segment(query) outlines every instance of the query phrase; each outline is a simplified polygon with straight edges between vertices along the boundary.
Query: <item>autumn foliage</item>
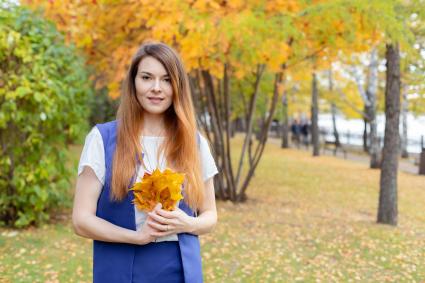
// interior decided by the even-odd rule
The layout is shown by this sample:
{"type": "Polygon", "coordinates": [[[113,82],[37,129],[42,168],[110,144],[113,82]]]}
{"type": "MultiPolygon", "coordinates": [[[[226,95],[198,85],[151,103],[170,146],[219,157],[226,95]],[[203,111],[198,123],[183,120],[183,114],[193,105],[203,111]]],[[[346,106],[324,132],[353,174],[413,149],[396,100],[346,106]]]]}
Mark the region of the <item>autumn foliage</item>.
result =
{"type": "MultiPolygon", "coordinates": [[[[84,51],[89,63],[97,72],[92,78],[97,88],[107,87],[110,97],[117,98],[120,94],[120,86],[132,55],[142,42],[153,39],[171,45],[179,51],[189,73],[192,93],[197,111],[198,122],[213,146],[214,157],[222,171],[215,179],[218,196],[223,199],[244,200],[246,190],[263,153],[269,127],[284,93],[288,93],[291,87],[310,82],[311,73],[327,70],[339,56],[349,57],[353,53],[370,51],[370,47],[383,42],[391,30],[391,38],[400,38],[402,25],[397,19],[397,9],[399,1],[377,1],[359,0],[355,1],[303,0],[252,0],[242,1],[196,0],[88,1],[58,1],[24,0],[23,3],[34,8],[42,8],[46,17],[54,21],[69,41],[74,43],[84,51]],[[229,159],[233,155],[230,145],[232,126],[237,119],[244,122],[245,139],[237,165],[229,159]],[[252,142],[252,133],[256,134],[258,146],[252,142]]],[[[297,107],[307,107],[305,101],[299,100],[297,107]]]]}
{"type": "Polygon", "coordinates": [[[159,169],[155,169],[152,173],[145,172],[144,176],[141,178],[140,182],[135,183],[131,189],[134,193],[134,203],[139,210],[147,212],[152,211],[157,203],[162,203],[162,208],[169,211],[174,210],[176,205],[179,200],[183,199],[181,192],[181,187],[184,180],[184,174],[181,174],[174,172],[170,169],[165,169],[163,173],[159,169]]]}

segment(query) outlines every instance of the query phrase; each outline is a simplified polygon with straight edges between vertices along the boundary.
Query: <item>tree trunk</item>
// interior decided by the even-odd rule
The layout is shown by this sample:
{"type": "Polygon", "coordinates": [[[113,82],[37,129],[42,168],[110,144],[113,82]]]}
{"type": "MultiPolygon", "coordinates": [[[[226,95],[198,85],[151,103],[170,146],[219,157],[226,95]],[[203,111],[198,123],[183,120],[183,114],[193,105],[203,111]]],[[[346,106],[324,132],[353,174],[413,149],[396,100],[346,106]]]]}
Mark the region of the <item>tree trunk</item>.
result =
{"type": "Polygon", "coordinates": [[[401,157],[404,158],[408,158],[409,156],[407,148],[408,144],[408,135],[407,130],[408,125],[407,124],[408,104],[406,89],[407,88],[403,88],[403,95],[401,112],[402,120],[402,126],[401,147],[401,157]]]}
{"type": "Polygon", "coordinates": [[[337,111],[335,103],[332,103],[331,105],[332,119],[333,129],[333,133],[335,141],[334,155],[336,155],[337,149],[341,145],[340,142],[339,135],[336,124],[336,111],[337,111]]]}
{"type": "Polygon", "coordinates": [[[318,92],[317,81],[317,77],[315,72],[313,72],[312,77],[312,95],[311,116],[311,126],[312,124],[311,132],[312,136],[313,152],[313,156],[319,156],[320,152],[319,151],[319,137],[318,116],[318,92]]]}
{"type": "Polygon", "coordinates": [[[370,129],[370,136],[369,134],[370,142],[369,152],[370,154],[370,168],[380,168],[380,151],[379,142],[377,134],[376,108],[376,99],[378,87],[378,56],[377,49],[373,48],[371,52],[369,69],[368,76],[368,83],[366,93],[370,104],[368,108],[369,112],[367,114],[369,119],[370,129]]]}
{"type": "MultiPolygon", "coordinates": [[[[336,124],[336,114],[337,110],[336,105],[333,101],[331,104],[332,123],[333,127],[333,132],[335,143],[334,151],[333,154],[336,155],[337,149],[341,146],[340,142],[339,135],[336,124]]],[[[329,91],[332,92],[333,90],[333,83],[332,70],[330,67],[329,72],[329,91]]]]}
{"type": "Polygon", "coordinates": [[[218,177],[223,179],[218,183],[224,188],[221,188],[225,194],[224,197],[226,199],[236,199],[236,190],[233,185],[233,181],[229,171],[229,165],[230,161],[226,157],[227,155],[225,149],[225,140],[223,128],[223,117],[219,114],[220,110],[220,106],[218,102],[218,92],[214,86],[214,79],[208,71],[201,71],[202,77],[204,82],[206,97],[206,102],[209,114],[211,118],[211,122],[213,137],[214,135],[213,142],[215,155],[218,166],[222,169],[222,174],[218,177]]]}
{"type": "Polygon", "coordinates": [[[231,80],[229,67],[226,63],[223,70],[223,79],[220,81],[212,76],[207,70],[197,70],[197,76],[193,78],[192,91],[195,100],[197,97],[201,103],[196,103],[197,107],[203,107],[203,110],[197,110],[198,115],[205,116],[198,120],[205,132],[209,132],[208,137],[209,141],[214,147],[213,153],[220,172],[215,178],[214,182],[217,187],[216,194],[216,198],[240,202],[246,200],[246,191],[262,156],[267,140],[267,134],[270,128],[275,111],[279,96],[279,91],[283,82],[283,73],[286,68],[283,64],[281,71],[275,74],[274,91],[272,99],[269,104],[263,122],[263,127],[260,128],[259,139],[258,143],[252,143],[256,104],[259,93],[259,85],[265,69],[265,65],[258,65],[253,88],[253,92],[249,99],[249,104],[246,110],[246,131],[240,157],[234,164],[238,167],[233,167],[231,156],[233,156],[230,144],[230,138],[232,134],[232,126],[230,120],[232,107],[230,98],[231,90],[231,80]],[[246,154],[248,157],[248,162],[244,162],[246,154]],[[243,166],[248,166],[247,170],[243,170],[243,166]]]}
{"type": "Polygon", "coordinates": [[[286,91],[283,95],[282,99],[283,111],[283,115],[281,131],[282,136],[281,147],[282,148],[289,148],[289,130],[288,105],[287,94],[286,91]]]}
{"type": "Polygon", "coordinates": [[[236,187],[238,187],[244,162],[245,152],[248,150],[249,165],[252,166],[252,139],[253,121],[255,112],[255,108],[257,100],[259,93],[259,87],[261,79],[265,69],[265,65],[258,65],[257,68],[256,77],[253,89],[253,92],[250,99],[249,107],[247,113],[247,126],[246,133],[243,144],[241,154],[239,159],[239,163],[237,172],[235,182],[236,187]]]}
{"type": "Polygon", "coordinates": [[[371,110],[369,114],[370,119],[371,117],[370,124],[370,145],[369,149],[370,157],[370,168],[374,169],[379,168],[380,168],[381,164],[380,155],[379,148],[380,150],[379,139],[377,133],[377,129],[376,114],[375,110],[371,110]]]}
{"type": "Polygon", "coordinates": [[[380,179],[380,187],[379,204],[377,221],[384,224],[397,225],[398,210],[397,203],[397,179],[398,161],[399,139],[399,126],[400,104],[400,61],[398,44],[387,44],[386,49],[386,59],[387,61],[385,99],[385,114],[386,118],[382,165],[380,179]]]}
{"type": "MultiPolygon", "coordinates": [[[[226,162],[225,163],[226,169],[230,178],[231,188],[236,192],[237,188],[234,181],[235,180],[232,166],[231,161],[231,151],[230,147],[231,129],[230,115],[231,111],[230,98],[230,84],[229,69],[228,64],[224,64],[223,77],[223,91],[224,109],[225,133],[224,138],[225,136],[225,151],[226,155],[225,158],[226,162]]],[[[236,197],[236,195],[232,195],[232,197],[236,197]]]]}
{"type": "Polygon", "coordinates": [[[283,82],[283,71],[287,68],[283,64],[281,71],[275,74],[274,87],[272,100],[270,104],[270,108],[268,110],[268,116],[264,120],[264,125],[261,130],[260,139],[255,151],[253,158],[253,162],[248,172],[244,182],[241,187],[238,200],[241,201],[245,200],[246,192],[249,183],[252,178],[256,168],[264,151],[265,146],[268,138],[268,134],[270,127],[275,112],[277,101],[278,103],[279,92],[280,86],[283,82]]]}
{"type": "MultiPolygon", "coordinates": [[[[363,140],[363,150],[365,153],[369,153],[368,138],[368,129],[367,131],[368,123],[368,119],[365,117],[363,118],[364,122],[363,140]]],[[[367,106],[365,106],[364,109],[364,113],[368,113],[367,106]]]]}
{"type": "Polygon", "coordinates": [[[425,149],[424,140],[424,136],[421,136],[421,152],[419,158],[419,175],[425,175],[425,149]]]}

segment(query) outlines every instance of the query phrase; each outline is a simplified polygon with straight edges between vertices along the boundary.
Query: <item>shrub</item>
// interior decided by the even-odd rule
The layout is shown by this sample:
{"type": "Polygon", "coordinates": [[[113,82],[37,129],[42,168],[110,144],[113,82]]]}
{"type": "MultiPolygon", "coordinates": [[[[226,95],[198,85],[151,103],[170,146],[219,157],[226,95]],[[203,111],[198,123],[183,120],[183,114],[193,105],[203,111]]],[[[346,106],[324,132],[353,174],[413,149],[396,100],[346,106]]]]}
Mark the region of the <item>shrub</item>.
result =
{"type": "Polygon", "coordinates": [[[45,20],[41,16],[22,7],[12,6],[0,9],[0,141],[1,145],[0,166],[0,224],[21,227],[31,224],[37,224],[48,219],[52,208],[70,203],[69,190],[70,172],[66,165],[67,157],[67,144],[81,137],[88,129],[87,123],[89,112],[90,99],[92,92],[84,59],[78,55],[75,48],[65,44],[63,36],[58,32],[53,24],[45,20]]]}

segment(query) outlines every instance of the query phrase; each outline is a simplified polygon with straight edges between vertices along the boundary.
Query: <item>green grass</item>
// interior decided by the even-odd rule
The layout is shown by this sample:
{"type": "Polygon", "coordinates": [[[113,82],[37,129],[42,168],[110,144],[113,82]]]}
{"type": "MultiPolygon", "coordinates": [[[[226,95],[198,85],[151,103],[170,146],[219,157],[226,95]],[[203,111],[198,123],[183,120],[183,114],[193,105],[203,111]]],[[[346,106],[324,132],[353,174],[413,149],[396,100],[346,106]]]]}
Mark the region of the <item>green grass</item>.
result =
{"type": "MultiPolygon", "coordinates": [[[[399,173],[399,225],[395,227],[376,224],[376,218],[379,188],[379,171],[368,169],[365,165],[329,157],[312,158],[309,153],[293,150],[282,150],[277,145],[269,144],[248,191],[249,200],[241,205],[228,202],[218,202],[219,223],[213,233],[201,237],[205,282],[425,282],[425,177],[399,173]]],[[[20,231],[14,237],[9,234],[15,231],[0,229],[0,282],[91,282],[91,241],[74,236],[68,218],[56,223],[20,231]]],[[[77,159],[80,149],[73,148],[77,159]]]]}

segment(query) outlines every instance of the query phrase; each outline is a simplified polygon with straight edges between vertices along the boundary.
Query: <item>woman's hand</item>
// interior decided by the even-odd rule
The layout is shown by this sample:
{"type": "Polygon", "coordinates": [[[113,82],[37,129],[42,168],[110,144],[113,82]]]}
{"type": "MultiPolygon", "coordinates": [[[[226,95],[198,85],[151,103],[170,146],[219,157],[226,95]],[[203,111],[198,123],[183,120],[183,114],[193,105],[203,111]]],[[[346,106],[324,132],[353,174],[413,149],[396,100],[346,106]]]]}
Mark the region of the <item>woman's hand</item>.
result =
{"type": "Polygon", "coordinates": [[[137,231],[136,237],[135,244],[142,245],[143,245],[147,244],[151,242],[155,242],[156,238],[153,234],[155,232],[160,232],[146,223],[153,220],[149,216],[146,218],[146,222],[142,225],[141,229],[137,231]]]}
{"type": "Polygon", "coordinates": [[[153,237],[161,237],[173,234],[184,233],[189,233],[193,231],[196,222],[196,218],[187,215],[184,211],[177,207],[174,211],[168,211],[161,209],[161,204],[158,204],[153,211],[148,213],[148,218],[146,222],[153,229],[150,235],[153,237]]]}
{"type": "Polygon", "coordinates": [[[206,191],[204,199],[199,209],[199,213],[197,217],[192,217],[186,214],[185,212],[178,208],[173,211],[168,211],[161,209],[161,204],[158,204],[153,211],[148,213],[148,217],[152,218],[146,221],[149,226],[159,231],[157,232],[152,232],[151,236],[156,237],[160,237],[178,233],[190,233],[196,235],[200,235],[211,232],[211,231],[215,226],[217,222],[217,214],[215,200],[215,192],[213,182],[213,178],[210,178],[205,181],[205,189],[206,191]]]}

